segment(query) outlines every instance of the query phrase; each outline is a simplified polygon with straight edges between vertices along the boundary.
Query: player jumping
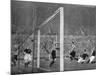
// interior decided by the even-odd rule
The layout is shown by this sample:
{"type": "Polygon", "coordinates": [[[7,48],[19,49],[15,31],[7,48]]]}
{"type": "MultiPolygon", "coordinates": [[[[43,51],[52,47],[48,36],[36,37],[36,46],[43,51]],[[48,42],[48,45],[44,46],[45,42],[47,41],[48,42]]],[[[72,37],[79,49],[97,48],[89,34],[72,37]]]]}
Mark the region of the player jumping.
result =
{"type": "Polygon", "coordinates": [[[55,62],[56,58],[56,49],[53,49],[51,53],[51,62],[49,66],[51,67],[55,62]]]}

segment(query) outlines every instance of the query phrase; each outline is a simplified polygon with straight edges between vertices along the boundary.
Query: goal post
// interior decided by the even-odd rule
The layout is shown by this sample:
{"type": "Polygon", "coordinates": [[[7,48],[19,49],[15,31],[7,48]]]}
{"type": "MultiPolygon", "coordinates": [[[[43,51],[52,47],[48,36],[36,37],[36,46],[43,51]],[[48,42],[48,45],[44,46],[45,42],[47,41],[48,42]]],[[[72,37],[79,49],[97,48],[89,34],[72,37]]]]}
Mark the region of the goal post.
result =
{"type": "Polygon", "coordinates": [[[60,7],[60,71],[64,71],[64,57],[63,59],[64,55],[64,11],[63,7],[60,7]]]}
{"type": "Polygon", "coordinates": [[[37,47],[38,45],[37,50],[37,68],[41,67],[40,66],[40,30],[38,30],[38,40],[37,43],[38,41],[37,45],[38,43],[37,47]]]}
{"type": "MultiPolygon", "coordinates": [[[[37,45],[37,68],[40,68],[40,41],[41,33],[40,28],[44,26],[45,26],[46,22],[47,23],[52,19],[59,13],[60,15],[60,33],[59,31],[60,38],[59,43],[60,41],[60,71],[64,71],[64,57],[63,59],[64,55],[64,9],[65,8],[61,7],[59,8],[55,11],[53,15],[52,15],[43,22],[39,27],[37,35],[38,36],[37,41],[38,42],[37,45]]],[[[56,39],[57,41],[57,37],[56,35],[56,39]]]]}

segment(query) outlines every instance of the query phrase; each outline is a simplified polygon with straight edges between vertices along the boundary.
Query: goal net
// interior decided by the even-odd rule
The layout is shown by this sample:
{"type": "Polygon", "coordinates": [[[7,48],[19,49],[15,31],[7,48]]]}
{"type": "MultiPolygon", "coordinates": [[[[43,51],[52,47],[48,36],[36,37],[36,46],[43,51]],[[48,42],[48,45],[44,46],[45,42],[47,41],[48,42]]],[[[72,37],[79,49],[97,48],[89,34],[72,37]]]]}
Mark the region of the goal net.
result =
{"type": "Polygon", "coordinates": [[[36,56],[37,60],[36,61],[37,68],[40,68],[45,70],[46,71],[63,71],[64,67],[63,56],[64,52],[63,54],[63,46],[64,48],[63,43],[64,45],[63,41],[64,43],[63,39],[64,40],[63,36],[64,38],[64,16],[63,7],[58,8],[49,18],[48,18],[42,23],[38,29],[36,37],[37,37],[37,41],[36,52],[37,53],[36,56]],[[52,63],[52,57],[51,59],[52,55],[52,50],[56,50],[56,58],[53,64],[52,63]]]}

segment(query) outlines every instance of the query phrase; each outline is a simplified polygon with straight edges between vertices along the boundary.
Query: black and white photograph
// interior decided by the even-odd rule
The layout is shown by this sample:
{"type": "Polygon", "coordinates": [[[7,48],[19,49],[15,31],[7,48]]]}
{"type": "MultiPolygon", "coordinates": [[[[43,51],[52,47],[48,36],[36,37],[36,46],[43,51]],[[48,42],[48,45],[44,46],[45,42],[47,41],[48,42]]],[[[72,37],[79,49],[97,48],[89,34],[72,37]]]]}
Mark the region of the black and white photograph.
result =
{"type": "Polygon", "coordinates": [[[65,72],[69,71],[88,70],[95,70],[96,68],[96,5],[88,5],[60,3],[39,2],[31,1],[23,1],[11,0],[11,54],[10,52],[11,58],[11,64],[10,62],[11,70],[11,75],[22,74],[44,73],[55,72],[65,72]]]}

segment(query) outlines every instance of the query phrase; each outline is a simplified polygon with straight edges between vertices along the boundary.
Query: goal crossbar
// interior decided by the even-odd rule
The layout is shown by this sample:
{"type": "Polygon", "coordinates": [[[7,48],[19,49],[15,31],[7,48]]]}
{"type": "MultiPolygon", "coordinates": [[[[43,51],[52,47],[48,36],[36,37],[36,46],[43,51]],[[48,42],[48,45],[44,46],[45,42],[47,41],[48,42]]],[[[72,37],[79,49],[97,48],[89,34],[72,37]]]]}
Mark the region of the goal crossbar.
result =
{"type": "Polygon", "coordinates": [[[54,15],[52,15],[45,20],[42,24],[40,24],[39,28],[43,27],[43,26],[56,16],[59,12],[61,7],[57,9],[53,14],[54,15]]]}

